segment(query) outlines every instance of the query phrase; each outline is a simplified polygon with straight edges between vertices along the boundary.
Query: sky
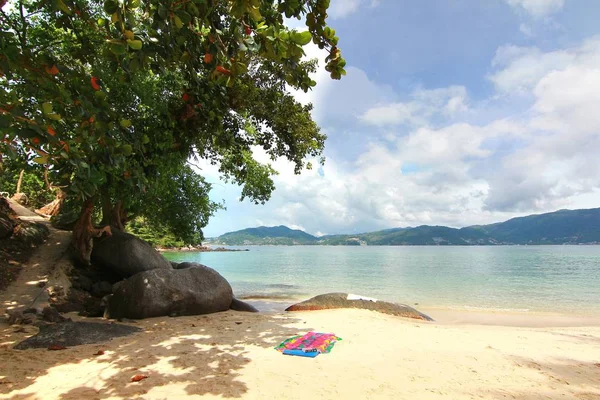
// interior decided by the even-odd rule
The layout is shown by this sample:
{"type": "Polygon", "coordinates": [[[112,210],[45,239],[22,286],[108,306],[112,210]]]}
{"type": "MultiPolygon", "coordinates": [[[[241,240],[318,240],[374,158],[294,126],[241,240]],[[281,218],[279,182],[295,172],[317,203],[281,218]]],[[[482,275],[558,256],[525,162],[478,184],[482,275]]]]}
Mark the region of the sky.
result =
{"type": "MultiPolygon", "coordinates": [[[[596,0],[331,0],[328,24],[337,30],[348,74],[340,81],[332,81],[323,68],[326,54],[311,45],[306,48],[307,57],[320,59],[320,68],[314,77],[318,86],[309,93],[293,92],[299,102],[314,104],[313,117],[326,135],[325,165],[295,176],[292,165],[283,159],[272,162],[257,148],[255,158],[270,163],[280,173],[275,178],[276,191],[265,206],[239,201],[241,188],[221,181],[215,168],[203,162],[201,172],[212,185],[211,199],[225,203],[227,210],[215,214],[204,231],[206,238],[249,227],[285,225],[317,235],[365,232],[388,228],[427,225],[465,226],[503,221],[513,217],[565,209],[600,207],[600,2],[596,0]]],[[[302,28],[296,20],[288,24],[302,28]]]]}

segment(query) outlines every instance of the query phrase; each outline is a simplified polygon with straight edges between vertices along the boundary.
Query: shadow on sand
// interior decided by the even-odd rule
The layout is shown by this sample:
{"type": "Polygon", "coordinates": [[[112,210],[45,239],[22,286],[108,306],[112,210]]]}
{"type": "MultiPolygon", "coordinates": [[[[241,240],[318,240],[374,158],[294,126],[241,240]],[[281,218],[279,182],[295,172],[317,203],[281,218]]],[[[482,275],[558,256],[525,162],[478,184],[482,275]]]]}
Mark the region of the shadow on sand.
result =
{"type": "MultiPolygon", "coordinates": [[[[286,338],[298,334],[298,329],[293,327],[300,320],[279,314],[252,314],[230,311],[206,316],[148,319],[135,324],[145,330],[141,333],[102,344],[79,346],[60,351],[50,351],[43,349],[19,351],[8,347],[0,348],[0,358],[18,364],[22,359],[22,367],[6,371],[0,366],[0,394],[15,399],[41,399],[49,396],[64,399],[80,399],[131,398],[146,394],[161,398],[210,394],[227,398],[240,398],[248,391],[247,385],[239,379],[242,371],[251,361],[247,356],[249,347],[270,350],[286,338]],[[147,375],[148,379],[132,384],[131,377],[138,374],[147,375]],[[104,350],[105,354],[98,356],[92,355],[99,350],[104,350]]],[[[281,356],[272,350],[273,357],[281,356]]]]}
{"type": "Polygon", "coordinates": [[[593,400],[600,400],[600,364],[596,363],[583,362],[579,360],[567,359],[555,359],[554,361],[542,363],[529,358],[519,357],[513,357],[512,360],[517,366],[529,368],[545,377],[547,383],[534,387],[533,383],[530,391],[516,394],[513,392],[509,394],[501,391],[494,391],[487,393],[493,398],[503,399],[507,398],[528,399],[570,399],[593,400]]]}

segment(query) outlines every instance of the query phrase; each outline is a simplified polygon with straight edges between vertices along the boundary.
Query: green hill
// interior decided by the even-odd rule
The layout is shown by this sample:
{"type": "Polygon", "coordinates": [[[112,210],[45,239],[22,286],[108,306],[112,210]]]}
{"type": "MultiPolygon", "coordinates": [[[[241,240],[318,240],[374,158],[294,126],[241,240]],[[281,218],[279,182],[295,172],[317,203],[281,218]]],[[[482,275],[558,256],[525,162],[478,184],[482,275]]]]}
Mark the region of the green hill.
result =
{"type": "Polygon", "coordinates": [[[264,227],[249,228],[234,232],[230,232],[220,236],[214,240],[214,243],[228,245],[293,245],[310,244],[314,243],[318,238],[300,230],[293,230],[285,226],[269,227],[264,227]]]}
{"type": "Polygon", "coordinates": [[[573,210],[561,210],[551,213],[515,218],[502,223],[494,224],[481,227],[484,232],[500,241],[504,241],[516,244],[554,244],[577,243],[600,243],[600,208],[595,209],[573,210]]]}
{"type": "Polygon", "coordinates": [[[562,210],[550,213],[516,218],[500,223],[488,225],[472,226],[459,229],[442,226],[421,226],[409,228],[396,228],[367,233],[344,235],[329,235],[318,238],[299,230],[292,230],[284,226],[252,228],[225,234],[216,239],[214,243],[230,245],[272,244],[291,245],[462,245],[559,244],[600,244],[600,208],[584,210],[562,210]]]}

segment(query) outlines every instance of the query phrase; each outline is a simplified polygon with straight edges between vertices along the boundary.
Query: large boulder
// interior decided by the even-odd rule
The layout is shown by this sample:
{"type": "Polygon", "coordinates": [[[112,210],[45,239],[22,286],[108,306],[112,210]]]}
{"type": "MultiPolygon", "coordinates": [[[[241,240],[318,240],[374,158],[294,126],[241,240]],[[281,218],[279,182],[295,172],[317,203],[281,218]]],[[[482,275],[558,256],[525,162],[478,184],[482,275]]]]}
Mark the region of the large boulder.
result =
{"type": "Polygon", "coordinates": [[[210,268],[202,264],[194,262],[182,262],[173,267],[175,269],[184,269],[197,267],[204,268],[210,268]]]}
{"type": "Polygon", "coordinates": [[[354,308],[371,310],[402,317],[429,321],[433,321],[433,319],[411,307],[406,305],[386,302],[373,299],[363,298],[345,293],[329,293],[314,297],[303,302],[288,307],[285,311],[306,311],[345,308],[354,308]]]}
{"type": "Polygon", "coordinates": [[[124,318],[139,319],[163,316],[176,316],[205,314],[229,310],[233,297],[232,289],[226,279],[213,269],[203,266],[196,266],[183,269],[158,269],[142,272],[122,282],[109,300],[105,314],[106,318],[124,318]]]}
{"type": "Polygon", "coordinates": [[[128,278],[138,273],[157,269],[172,270],[171,263],[167,260],[149,244],[133,235],[113,229],[111,236],[95,239],[93,249],[91,256],[91,261],[94,266],[101,269],[109,269],[121,278],[128,278]]]}

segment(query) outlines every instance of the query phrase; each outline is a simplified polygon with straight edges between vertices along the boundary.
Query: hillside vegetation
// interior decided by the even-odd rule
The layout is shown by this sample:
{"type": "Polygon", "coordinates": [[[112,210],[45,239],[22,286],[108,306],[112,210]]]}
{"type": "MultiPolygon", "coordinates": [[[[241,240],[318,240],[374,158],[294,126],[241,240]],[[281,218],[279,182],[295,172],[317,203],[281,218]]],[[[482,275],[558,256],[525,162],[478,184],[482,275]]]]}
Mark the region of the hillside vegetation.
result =
{"type": "Polygon", "coordinates": [[[562,210],[554,212],[511,219],[505,222],[487,225],[473,226],[458,229],[442,226],[422,226],[407,228],[396,228],[367,233],[346,235],[332,235],[316,237],[300,230],[293,230],[284,226],[250,228],[225,234],[211,241],[216,244],[231,245],[531,245],[562,244],[600,244],[600,208],[583,210],[562,210]]]}

